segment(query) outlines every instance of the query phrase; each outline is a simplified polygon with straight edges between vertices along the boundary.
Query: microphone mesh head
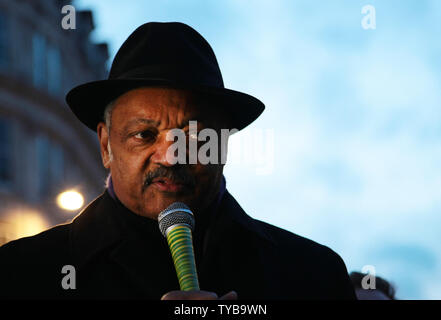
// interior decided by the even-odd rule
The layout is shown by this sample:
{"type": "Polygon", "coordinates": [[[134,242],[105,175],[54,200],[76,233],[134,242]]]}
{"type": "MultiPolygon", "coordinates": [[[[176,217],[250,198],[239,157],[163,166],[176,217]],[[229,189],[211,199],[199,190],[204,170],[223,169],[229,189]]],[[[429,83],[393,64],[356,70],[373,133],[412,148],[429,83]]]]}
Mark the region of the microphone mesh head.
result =
{"type": "Polygon", "coordinates": [[[168,228],[174,225],[179,224],[187,224],[193,232],[195,222],[194,217],[189,207],[185,204],[181,202],[175,202],[161,212],[158,216],[158,221],[160,230],[162,234],[166,237],[166,232],[168,228]]]}

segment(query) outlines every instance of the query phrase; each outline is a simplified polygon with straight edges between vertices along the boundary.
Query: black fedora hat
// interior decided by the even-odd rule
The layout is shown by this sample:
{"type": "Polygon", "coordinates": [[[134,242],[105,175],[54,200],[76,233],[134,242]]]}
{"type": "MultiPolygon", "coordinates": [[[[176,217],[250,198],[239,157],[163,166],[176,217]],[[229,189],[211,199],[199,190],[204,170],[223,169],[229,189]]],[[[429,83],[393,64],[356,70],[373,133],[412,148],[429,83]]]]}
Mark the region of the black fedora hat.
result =
{"type": "Polygon", "coordinates": [[[66,101],[73,112],[86,126],[95,131],[99,122],[103,121],[104,108],[112,101],[127,91],[139,87],[152,87],[156,86],[189,89],[206,96],[214,103],[207,103],[206,108],[223,108],[230,116],[231,121],[230,128],[242,129],[255,120],[263,111],[265,107],[261,101],[247,94],[225,88],[220,70],[214,53],[208,42],[196,31],[186,24],[175,22],[164,23],[156,22],[150,22],[140,26],[129,36],[118,51],[112,64],[108,79],[86,83],[78,86],[69,91],[66,97],[66,101]]]}

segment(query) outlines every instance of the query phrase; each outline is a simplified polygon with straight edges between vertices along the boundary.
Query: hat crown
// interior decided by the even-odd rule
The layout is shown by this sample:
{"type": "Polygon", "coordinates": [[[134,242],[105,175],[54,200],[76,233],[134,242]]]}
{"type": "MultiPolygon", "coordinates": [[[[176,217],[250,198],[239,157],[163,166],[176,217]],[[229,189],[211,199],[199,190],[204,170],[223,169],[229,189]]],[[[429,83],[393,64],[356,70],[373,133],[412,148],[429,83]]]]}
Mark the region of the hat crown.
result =
{"type": "Polygon", "coordinates": [[[149,22],[138,27],[127,39],[118,51],[113,62],[109,75],[109,79],[143,78],[147,77],[195,85],[203,85],[224,88],[222,76],[215,54],[208,42],[195,30],[186,24],[177,22],[149,22]]]}
{"type": "Polygon", "coordinates": [[[261,114],[265,108],[264,104],[256,98],[244,93],[225,88],[219,66],[213,50],[206,40],[195,30],[186,24],[177,22],[149,22],[138,27],[126,40],[116,54],[107,80],[94,81],[79,85],[69,91],[66,97],[66,101],[76,117],[92,130],[96,131],[98,124],[104,120],[104,111],[107,105],[118,97],[131,90],[141,87],[161,87],[176,88],[193,91],[207,101],[203,107],[210,111],[223,109],[228,120],[227,127],[241,130],[256,119],[261,114]]]}

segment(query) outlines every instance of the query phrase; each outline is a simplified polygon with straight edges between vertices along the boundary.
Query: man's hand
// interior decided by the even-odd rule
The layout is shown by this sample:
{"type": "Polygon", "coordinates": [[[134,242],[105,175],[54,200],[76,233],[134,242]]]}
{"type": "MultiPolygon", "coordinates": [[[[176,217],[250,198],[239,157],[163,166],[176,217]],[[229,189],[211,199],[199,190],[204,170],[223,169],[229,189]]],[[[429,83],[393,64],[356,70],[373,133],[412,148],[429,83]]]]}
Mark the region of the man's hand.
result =
{"type": "Polygon", "coordinates": [[[161,300],[237,300],[238,297],[236,291],[231,291],[223,296],[219,298],[216,293],[212,292],[204,291],[181,291],[177,290],[173,291],[167,293],[162,296],[161,300]]]}

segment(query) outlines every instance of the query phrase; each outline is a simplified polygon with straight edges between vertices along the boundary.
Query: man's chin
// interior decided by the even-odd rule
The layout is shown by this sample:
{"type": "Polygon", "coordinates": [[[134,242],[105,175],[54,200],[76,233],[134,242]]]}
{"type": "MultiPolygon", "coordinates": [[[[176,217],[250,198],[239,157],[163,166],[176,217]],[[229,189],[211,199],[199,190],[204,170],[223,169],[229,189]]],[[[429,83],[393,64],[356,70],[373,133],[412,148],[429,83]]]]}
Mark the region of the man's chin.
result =
{"type": "Polygon", "coordinates": [[[147,190],[151,192],[145,192],[144,196],[145,202],[145,209],[144,211],[146,216],[154,217],[156,219],[161,211],[162,211],[175,202],[183,202],[192,209],[194,202],[194,194],[183,193],[179,192],[167,192],[155,190],[147,190]]]}

